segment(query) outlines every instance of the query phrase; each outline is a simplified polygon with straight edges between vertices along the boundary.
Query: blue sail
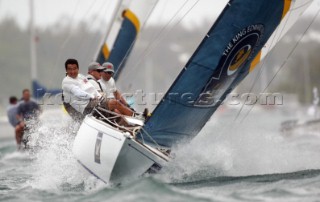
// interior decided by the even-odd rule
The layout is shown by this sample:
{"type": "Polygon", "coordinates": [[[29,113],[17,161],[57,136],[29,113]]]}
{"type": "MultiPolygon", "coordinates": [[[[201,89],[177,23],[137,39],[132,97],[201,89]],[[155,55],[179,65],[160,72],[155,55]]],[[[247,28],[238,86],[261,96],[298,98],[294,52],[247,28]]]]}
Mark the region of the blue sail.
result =
{"type": "Polygon", "coordinates": [[[285,0],[231,0],[211,28],[175,81],[144,126],[139,135],[143,136],[144,140],[149,142],[156,141],[160,146],[169,147],[182,142],[188,141],[195,137],[203,127],[225,98],[239,83],[249,73],[250,67],[253,61],[278,26],[290,6],[291,1],[285,0]]]}
{"type": "Polygon", "coordinates": [[[135,40],[140,29],[140,23],[136,15],[128,9],[122,12],[123,21],[122,19],[121,26],[113,44],[111,51],[109,49],[108,44],[104,43],[101,47],[96,60],[98,63],[102,64],[107,61],[112,63],[114,65],[115,73],[113,77],[117,79],[122,67],[124,66],[126,59],[129,55],[135,40]]]}
{"type": "Polygon", "coordinates": [[[120,26],[115,26],[116,21],[112,26],[112,30],[116,37],[112,36],[108,36],[106,40],[110,43],[104,43],[100,50],[100,51],[96,60],[101,64],[107,61],[112,63],[114,65],[115,73],[113,77],[117,79],[129,56],[135,42],[139,33],[155,7],[158,1],[159,0],[141,0],[138,2],[126,2],[130,5],[125,5],[129,7],[125,9],[120,9],[122,14],[120,26]],[[111,48],[111,51],[108,49],[111,48]]]}
{"type": "Polygon", "coordinates": [[[126,59],[130,53],[131,50],[138,33],[140,29],[140,23],[137,17],[134,13],[129,10],[125,10],[123,13],[123,17],[124,17],[121,27],[112,49],[110,55],[107,62],[111,62],[114,66],[115,70],[114,78],[117,79],[118,75],[120,74],[121,70],[125,63],[126,59]]]}
{"type": "Polygon", "coordinates": [[[38,81],[34,80],[32,82],[32,94],[34,98],[39,99],[43,98],[46,93],[52,96],[52,95],[56,95],[62,93],[62,90],[60,89],[48,89],[39,83],[38,81]]]}

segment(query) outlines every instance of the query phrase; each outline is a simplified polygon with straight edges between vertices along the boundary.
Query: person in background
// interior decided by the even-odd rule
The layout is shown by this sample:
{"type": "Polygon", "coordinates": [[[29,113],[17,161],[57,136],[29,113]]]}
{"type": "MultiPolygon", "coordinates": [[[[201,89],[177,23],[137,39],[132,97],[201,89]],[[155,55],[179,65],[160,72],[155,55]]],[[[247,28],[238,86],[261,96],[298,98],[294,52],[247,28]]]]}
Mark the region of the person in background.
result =
{"type": "Polygon", "coordinates": [[[11,96],[9,99],[9,102],[10,104],[7,109],[7,115],[9,122],[15,129],[15,136],[16,142],[18,146],[21,144],[21,141],[23,133],[23,127],[18,123],[20,123],[18,119],[17,114],[18,107],[19,105],[18,100],[15,96],[11,96]]]}
{"type": "Polygon", "coordinates": [[[88,73],[87,78],[90,83],[96,88],[99,93],[103,93],[101,92],[103,91],[100,83],[98,80],[100,80],[101,76],[101,73],[104,68],[100,64],[96,62],[93,62],[89,64],[88,69],[88,73]]]}
{"type": "Polygon", "coordinates": [[[22,128],[22,132],[19,137],[17,141],[17,143],[20,147],[23,135],[23,131],[26,127],[26,122],[30,120],[34,120],[37,121],[39,117],[41,110],[39,106],[35,101],[31,100],[31,96],[30,91],[29,89],[24,89],[22,92],[22,100],[17,109],[17,117],[19,122],[19,126],[22,128]]]}

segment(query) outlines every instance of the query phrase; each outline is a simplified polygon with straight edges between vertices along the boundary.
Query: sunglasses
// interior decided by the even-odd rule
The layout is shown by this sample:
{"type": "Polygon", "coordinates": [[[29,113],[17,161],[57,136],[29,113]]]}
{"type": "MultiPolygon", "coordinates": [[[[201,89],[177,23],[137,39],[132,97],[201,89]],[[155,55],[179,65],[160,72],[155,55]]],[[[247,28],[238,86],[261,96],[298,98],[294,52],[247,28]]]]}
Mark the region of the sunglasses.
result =
{"type": "Polygon", "coordinates": [[[110,75],[113,75],[113,72],[103,72],[110,75]]]}

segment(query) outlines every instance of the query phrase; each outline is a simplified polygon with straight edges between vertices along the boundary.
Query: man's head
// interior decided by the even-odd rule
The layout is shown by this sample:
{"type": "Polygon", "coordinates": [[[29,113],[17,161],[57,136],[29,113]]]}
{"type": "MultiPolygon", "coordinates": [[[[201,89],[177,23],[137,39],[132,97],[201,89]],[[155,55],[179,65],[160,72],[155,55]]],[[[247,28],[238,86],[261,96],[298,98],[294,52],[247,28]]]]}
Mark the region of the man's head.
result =
{"type": "Polygon", "coordinates": [[[22,97],[24,101],[29,101],[31,96],[30,91],[29,89],[24,89],[22,92],[22,97]]]}
{"type": "Polygon", "coordinates": [[[102,64],[102,67],[104,67],[104,69],[101,75],[103,79],[107,81],[113,76],[114,72],[114,68],[113,64],[109,62],[106,62],[102,64]]]}
{"type": "Polygon", "coordinates": [[[76,78],[77,77],[79,72],[79,68],[78,61],[75,59],[67,59],[65,63],[65,68],[68,76],[72,78],[76,78]]]}
{"type": "Polygon", "coordinates": [[[96,80],[99,80],[101,78],[101,74],[100,74],[104,68],[105,67],[102,67],[99,63],[95,62],[93,62],[89,64],[88,69],[88,74],[92,75],[96,80]]]}
{"type": "Polygon", "coordinates": [[[13,96],[12,95],[9,99],[9,103],[13,105],[17,103],[17,97],[13,96]]]}

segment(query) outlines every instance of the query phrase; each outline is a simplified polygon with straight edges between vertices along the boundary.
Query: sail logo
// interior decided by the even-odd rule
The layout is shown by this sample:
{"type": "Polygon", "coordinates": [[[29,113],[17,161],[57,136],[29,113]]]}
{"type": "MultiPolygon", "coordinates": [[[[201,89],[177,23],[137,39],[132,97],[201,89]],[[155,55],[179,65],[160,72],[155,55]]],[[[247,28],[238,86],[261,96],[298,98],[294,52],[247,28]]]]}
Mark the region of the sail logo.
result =
{"type": "Polygon", "coordinates": [[[227,43],[223,51],[216,69],[209,80],[199,96],[199,97],[195,103],[196,106],[205,106],[203,107],[214,106],[220,102],[227,93],[225,92],[231,92],[234,81],[239,75],[240,72],[244,72],[248,70],[251,62],[254,57],[256,50],[260,43],[260,40],[264,32],[264,25],[260,24],[250,25],[238,31],[227,43]]]}
{"type": "Polygon", "coordinates": [[[256,47],[263,32],[264,28],[264,26],[260,24],[256,25],[251,25],[243,29],[236,34],[229,43],[225,49],[223,53],[223,55],[221,59],[221,62],[225,62],[224,63],[223,67],[227,66],[227,70],[226,72],[228,76],[231,76],[247,62],[254,51],[254,47],[256,47]]]}
{"type": "Polygon", "coordinates": [[[227,73],[229,76],[236,72],[239,67],[248,59],[252,50],[251,45],[246,45],[237,52],[231,61],[230,65],[227,71],[227,73]]]}

